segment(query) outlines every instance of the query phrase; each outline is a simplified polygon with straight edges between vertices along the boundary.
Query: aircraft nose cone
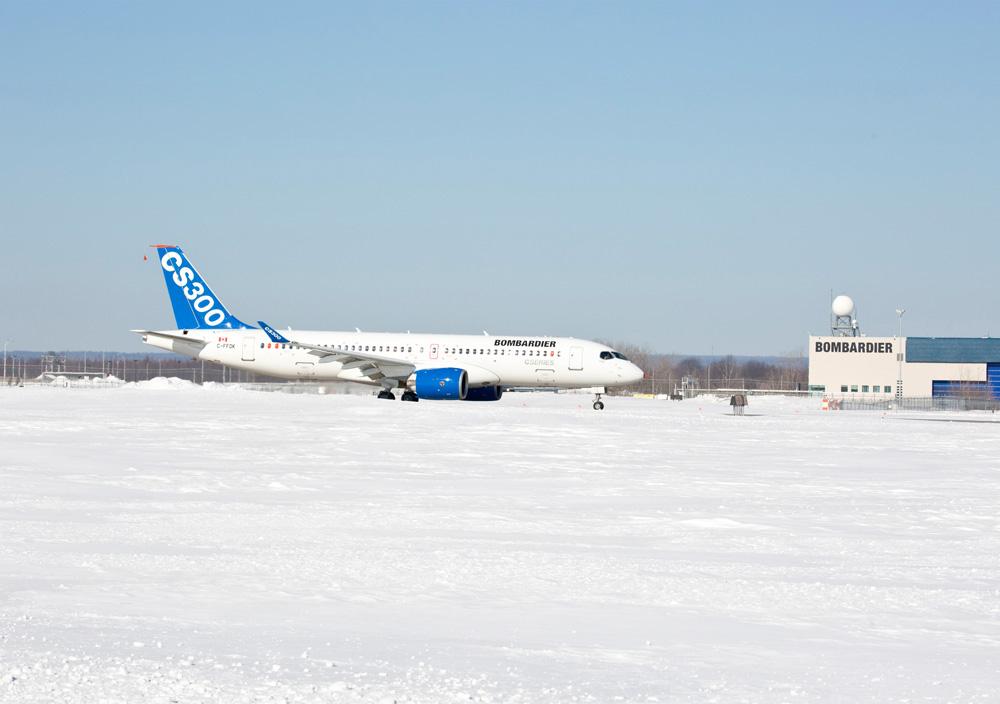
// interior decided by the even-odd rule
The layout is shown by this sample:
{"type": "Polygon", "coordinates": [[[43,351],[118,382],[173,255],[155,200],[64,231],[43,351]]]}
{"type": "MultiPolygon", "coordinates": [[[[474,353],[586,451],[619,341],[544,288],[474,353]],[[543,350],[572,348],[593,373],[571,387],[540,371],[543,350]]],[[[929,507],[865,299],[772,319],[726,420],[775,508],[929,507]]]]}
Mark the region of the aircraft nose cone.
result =
{"type": "Polygon", "coordinates": [[[628,383],[635,383],[642,380],[644,377],[644,373],[636,364],[629,363],[628,367],[625,371],[624,376],[628,383]]]}

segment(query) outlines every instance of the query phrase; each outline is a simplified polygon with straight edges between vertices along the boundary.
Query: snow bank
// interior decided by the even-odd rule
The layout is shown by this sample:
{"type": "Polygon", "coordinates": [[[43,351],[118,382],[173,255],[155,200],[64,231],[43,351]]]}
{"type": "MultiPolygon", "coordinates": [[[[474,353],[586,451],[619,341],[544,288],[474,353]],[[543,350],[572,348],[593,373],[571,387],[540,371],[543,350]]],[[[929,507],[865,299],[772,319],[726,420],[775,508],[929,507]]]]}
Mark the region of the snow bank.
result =
{"type": "Polygon", "coordinates": [[[159,391],[168,390],[172,391],[202,389],[201,385],[196,384],[190,380],[176,377],[154,377],[153,379],[127,383],[125,387],[136,390],[154,390],[159,391]]]}
{"type": "Polygon", "coordinates": [[[58,375],[54,377],[43,375],[36,377],[35,381],[48,386],[60,388],[104,388],[117,387],[123,385],[123,381],[112,375],[104,376],[95,374],[94,376],[73,376],[69,377],[62,375],[58,375]]]}

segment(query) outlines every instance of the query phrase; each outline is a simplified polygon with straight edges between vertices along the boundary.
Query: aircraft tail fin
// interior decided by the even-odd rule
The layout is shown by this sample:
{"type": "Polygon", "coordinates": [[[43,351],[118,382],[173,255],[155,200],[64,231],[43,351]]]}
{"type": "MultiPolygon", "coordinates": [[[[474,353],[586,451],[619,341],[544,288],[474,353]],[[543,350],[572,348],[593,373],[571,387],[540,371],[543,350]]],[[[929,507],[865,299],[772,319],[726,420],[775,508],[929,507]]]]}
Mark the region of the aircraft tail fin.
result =
{"type": "Polygon", "coordinates": [[[178,329],[235,329],[252,327],[233,316],[209,287],[204,278],[200,275],[180,248],[174,245],[153,245],[157,251],[159,263],[163,273],[178,329]]]}

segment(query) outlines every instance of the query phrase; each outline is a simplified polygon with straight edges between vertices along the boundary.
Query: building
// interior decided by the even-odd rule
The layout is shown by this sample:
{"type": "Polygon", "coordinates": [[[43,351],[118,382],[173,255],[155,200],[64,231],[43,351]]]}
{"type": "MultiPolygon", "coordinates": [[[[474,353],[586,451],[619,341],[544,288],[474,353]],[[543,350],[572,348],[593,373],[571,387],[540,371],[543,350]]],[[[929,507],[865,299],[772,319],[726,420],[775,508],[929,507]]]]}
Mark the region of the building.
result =
{"type": "Polygon", "coordinates": [[[972,397],[1000,399],[1000,338],[873,337],[832,335],[828,336],[809,336],[809,389],[833,396],[856,396],[872,398],[913,397],[972,397]]]}
{"type": "MultiPolygon", "coordinates": [[[[855,314],[855,304],[849,296],[841,295],[832,300],[831,336],[809,336],[809,389],[835,397],[859,397],[863,399],[932,398],[1000,399],[1000,338],[868,337],[862,335],[855,314]]],[[[901,319],[905,309],[896,311],[901,319]]]]}

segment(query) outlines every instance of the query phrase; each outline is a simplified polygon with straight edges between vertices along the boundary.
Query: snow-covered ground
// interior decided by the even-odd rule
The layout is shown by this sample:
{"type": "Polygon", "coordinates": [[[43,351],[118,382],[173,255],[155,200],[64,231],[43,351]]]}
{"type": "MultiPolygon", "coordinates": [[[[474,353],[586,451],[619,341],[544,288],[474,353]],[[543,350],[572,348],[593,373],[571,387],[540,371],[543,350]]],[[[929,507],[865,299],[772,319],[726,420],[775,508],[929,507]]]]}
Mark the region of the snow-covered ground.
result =
{"type": "Polygon", "coordinates": [[[0,388],[0,702],[244,702],[901,701],[1000,701],[1000,426],[985,414],[906,415],[818,411],[818,400],[752,399],[747,417],[731,417],[724,402],[611,399],[599,414],[584,396],[508,394],[500,403],[392,403],[368,397],[285,395],[162,383],[108,389],[0,388]]]}

